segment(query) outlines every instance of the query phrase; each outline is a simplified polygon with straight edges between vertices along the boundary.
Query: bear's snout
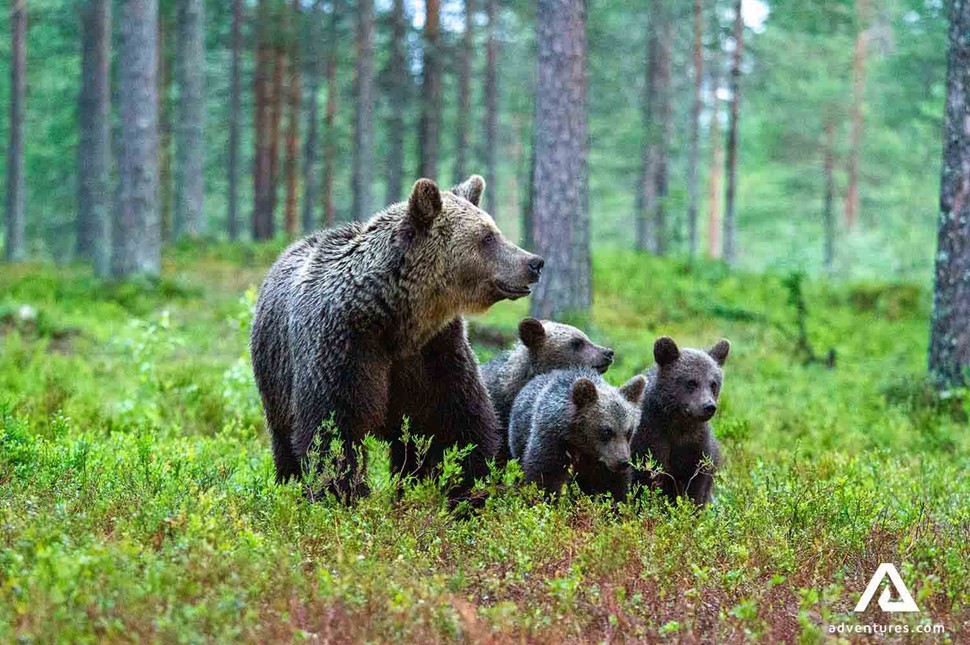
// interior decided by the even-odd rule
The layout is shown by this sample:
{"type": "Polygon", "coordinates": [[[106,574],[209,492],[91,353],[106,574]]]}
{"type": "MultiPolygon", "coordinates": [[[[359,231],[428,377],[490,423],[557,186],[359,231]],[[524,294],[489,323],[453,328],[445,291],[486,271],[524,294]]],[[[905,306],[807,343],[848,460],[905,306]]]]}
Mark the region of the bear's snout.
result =
{"type": "Polygon", "coordinates": [[[527,263],[531,273],[531,282],[536,282],[540,279],[542,270],[544,266],[544,259],[541,257],[533,254],[527,263]]]}

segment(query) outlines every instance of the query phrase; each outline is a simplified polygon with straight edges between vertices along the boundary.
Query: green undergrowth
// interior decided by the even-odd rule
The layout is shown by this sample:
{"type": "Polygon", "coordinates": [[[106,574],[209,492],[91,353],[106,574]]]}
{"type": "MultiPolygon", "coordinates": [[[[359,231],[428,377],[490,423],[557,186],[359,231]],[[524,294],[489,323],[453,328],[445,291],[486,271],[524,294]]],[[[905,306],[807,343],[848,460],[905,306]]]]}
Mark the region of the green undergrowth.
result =
{"type": "MultiPolygon", "coordinates": [[[[152,284],[101,284],[81,268],[38,265],[0,268],[0,641],[215,641],[325,640],[521,641],[819,642],[833,637],[827,626],[844,622],[942,623],[955,643],[970,630],[970,404],[964,391],[938,396],[924,381],[929,295],[923,286],[869,282],[832,285],[791,275],[732,273],[717,264],[665,261],[605,250],[594,257],[595,302],[589,334],[617,350],[617,362],[607,377],[617,384],[652,363],[652,340],[663,333],[688,346],[707,346],[724,336],[733,342],[716,429],[726,458],[712,506],[699,512],[683,504],[672,509],[650,496],[615,507],[571,492],[551,502],[524,485],[515,465],[480,483],[490,494],[482,509],[452,511],[446,502],[447,474],[429,482],[401,481],[387,471],[386,446],[370,440],[372,496],[349,508],[329,498],[308,504],[301,483],[277,485],[248,359],[246,339],[257,285],[280,246],[217,245],[206,249],[179,247],[167,256],[165,278],[152,284]],[[874,605],[861,617],[851,610],[881,562],[895,562],[922,612],[888,618],[874,605]]],[[[470,324],[483,361],[512,336],[527,304],[502,303],[470,324]]]]}

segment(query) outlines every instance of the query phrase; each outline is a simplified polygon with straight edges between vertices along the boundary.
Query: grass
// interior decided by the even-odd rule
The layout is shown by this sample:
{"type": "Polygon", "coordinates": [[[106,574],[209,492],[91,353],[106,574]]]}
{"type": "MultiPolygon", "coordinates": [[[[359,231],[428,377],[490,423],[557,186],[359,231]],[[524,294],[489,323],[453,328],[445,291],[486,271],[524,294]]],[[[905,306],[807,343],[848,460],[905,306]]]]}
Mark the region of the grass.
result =
{"type": "MultiPolygon", "coordinates": [[[[494,492],[481,511],[456,518],[434,482],[406,482],[397,491],[378,442],[371,442],[373,496],[355,506],[304,502],[299,484],[278,487],[245,351],[254,290],[280,247],[216,246],[208,249],[180,248],[168,254],[163,282],[115,286],[100,284],[81,268],[26,265],[0,271],[0,642],[359,640],[378,641],[535,641],[814,642],[837,639],[828,626],[846,623],[944,624],[948,633],[933,638],[958,642],[970,635],[970,438],[966,392],[938,398],[924,382],[929,296],[925,288],[908,284],[854,283],[834,286],[777,275],[729,273],[717,264],[690,265],[608,251],[596,255],[592,337],[617,349],[618,361],[607,377],[617,384],[650,364],[654,336],[667,333],[686,346],[708,346],[724,335],[733,343],[716,429],[727,457],[712,506],[701,512],[651,499],[614,508],[573,493],[550,503],[519,482],[515,466],[482,483],[494,492]],[[880,562],[895,562],[922,612],[916,614],[852,613],[853,607],[880,562]],[[835,367],[808,360],[792,295],[798,288],[806,309],[804,338],[818,358],[835,352],[835,367]]],[[[478,337],[511,336],[526,304],[504,303],[473,323],[478,337]]],[[[479,346],[483,360],[496,349],[479,346]]]]}

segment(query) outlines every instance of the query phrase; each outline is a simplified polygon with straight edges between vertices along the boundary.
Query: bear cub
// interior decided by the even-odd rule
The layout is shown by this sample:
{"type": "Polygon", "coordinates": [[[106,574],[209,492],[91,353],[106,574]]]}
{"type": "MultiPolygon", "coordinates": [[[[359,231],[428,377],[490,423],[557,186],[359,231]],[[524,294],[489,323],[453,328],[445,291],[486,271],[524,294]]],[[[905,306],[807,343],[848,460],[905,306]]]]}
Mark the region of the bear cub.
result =
{"type": "Polygon", "coordinates": [[[520,460],[527,482],[534,482],[550,493],[558,493],[567,479],[570,466],[574,469],[580,488],[587,494],[610,493],[617,500],[625,498],[630,482],[631,438],[637,427],[640,415],[639,408],[646,384],[643,375],[636,375],[620,388],[612,387],[597,372],[586,368],[553,371],[535,378],[524,387],[516,398],[511,414],[509,443],[512,456],[520,460]]]}
{"type": "Polygon", "coordinates": [[[711,500],[714,471],[721,466],[720,449],[709,422],[716,412],[723,381],[723,370],[730,348],[730,342],[722,339],[709,350],[680,349],[670,337],[661,337],[654,344],[654,354],[656,365],[647,372],[648,383],[643,400],[639,428],[632,442],[633,461],[651,456],[663,472],[635,471],[632,476],[633,482],[661,490],[672,503],[678,496],[686,496],[698,505],[705,505],[711,500]]]}
{"type": "Polygon", "coordinates": [[[501,353],[481,366],[481,374],[498,418],[502,434],[497,460],[501,466],[510,458],[507,438],[509,418],[515,398],[525,385],[536,376],[557,369],[589,367],[602,374],[608,370],[614,360],[614,351],[610,348],[594,344],[585,333],[573,326],[549,321],[540,321],[534,318],[525,318],[520,323],[518,329],[520,340],[513,349],[501,353]]]}

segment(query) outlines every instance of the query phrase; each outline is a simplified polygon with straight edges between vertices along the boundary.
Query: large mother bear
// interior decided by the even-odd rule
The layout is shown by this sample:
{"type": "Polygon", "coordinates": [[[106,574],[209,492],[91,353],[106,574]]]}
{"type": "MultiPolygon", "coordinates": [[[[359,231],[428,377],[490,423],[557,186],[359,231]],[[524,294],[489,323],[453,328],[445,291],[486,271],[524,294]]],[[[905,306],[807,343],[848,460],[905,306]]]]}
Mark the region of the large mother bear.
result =
{"type": "Polygon", "coordinates": [[[422,179],[415,183],[408,201],[390,206],[363,223],[353,223],[314,233],[290,246],[270,269],[257,303],[251,338],[252,363],[271,435],[278,481],[299,476],[315,437],[327,420],[332,418],[343,440],[348,473],[332,484],[340,497],[351,498],[367,493],[355,459],[363,438],[370,433],[392,442],[392,468],[414,470],[416,458],[400,440],[402,418],[408,416],[414,434],[433,437],[431,447],[419,470],[428,472],[451,446],[475,445],[464,463],[464,489],[487,472],[487,460],[495,456],[499,442],[498,422],[478,373],[476,359],[467,340],[462,314],[481,312],[500,300],[524,297],[539,278],[544,260],[506,241],[489,215],[478,208],[485,184],[481,177],[473,176],[447,193],[440,191],[433,181],[422,179]]]}

